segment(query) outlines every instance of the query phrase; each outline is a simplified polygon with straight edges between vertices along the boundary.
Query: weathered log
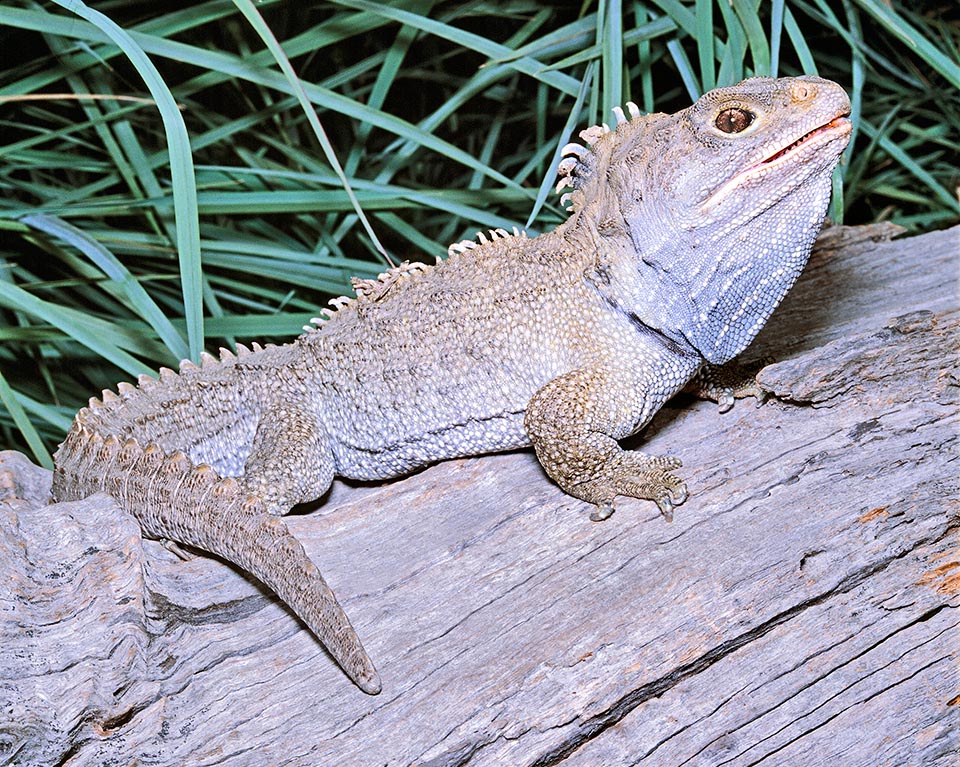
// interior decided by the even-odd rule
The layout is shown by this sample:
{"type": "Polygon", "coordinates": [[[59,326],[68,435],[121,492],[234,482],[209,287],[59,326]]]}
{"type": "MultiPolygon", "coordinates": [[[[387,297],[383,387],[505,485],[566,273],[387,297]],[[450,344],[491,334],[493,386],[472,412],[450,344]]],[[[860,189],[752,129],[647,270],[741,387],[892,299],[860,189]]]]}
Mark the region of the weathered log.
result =
{"type": "Polygon", "coordinates": [[[0,543],[5,576],[0,623],[0,762],[29,765],[564,765],[955,766],[960,742],[960,574],[957,433],[960,228],[889,243],[884,228],[834,231],[750,353],[777,358],[759,377],[776,397],[757,410],[744,401],[722,416],[714,404],[683,399],[666,407],[642,437],[645,450],[680,455],[692,496],[668,525],[650,502],[623,500],[610,521],[591,523],[585,505],[560,493],[527,452],[448,462],[378,487],[336,485],[329,500],[289,522],[344,603],[383,676],[384,692],[369,698],[350,684],[304,627],[264,589],[224,563],[202,555],[183,561],[157,542],[142,539],[136,522],[105,496],[46,506],[50,475],[15,452],[0,453],[0,543]]]}

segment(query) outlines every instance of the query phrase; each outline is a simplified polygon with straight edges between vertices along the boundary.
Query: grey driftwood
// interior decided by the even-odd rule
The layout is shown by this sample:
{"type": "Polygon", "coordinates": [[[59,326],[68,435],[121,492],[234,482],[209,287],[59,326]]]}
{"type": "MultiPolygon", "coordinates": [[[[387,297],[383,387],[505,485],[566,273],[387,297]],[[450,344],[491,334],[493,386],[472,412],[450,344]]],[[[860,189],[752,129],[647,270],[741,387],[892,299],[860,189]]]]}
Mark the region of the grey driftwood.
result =
{"type": "Polygon", "coordinates": [[[744,400],[722,416],[713,403],[682,400],[662,410],[642,437],[646,448],[680,455],[692,496],[668,525],[651,502],[625,500],[607,522],[589,522],[587,505],[562,494],[526,452],[444,462],[401,481],[358,487],[337,483],[322,507],[289,520],[291,529],[322,568],[380,663],[384,692],[370,698],[348,683],[314,638],[270,593],[221,561],[199,555],[186,560],[141,535],[137,524],[106,496],[47,506],[50,476],[15,452],[0,453],[0,545],[5,578],[0,613],[0,763],[31,765],[556,765],[955,766],[960,745],[960,574],[957,436],[960,228],[887,243],[883,227],[828,232],[800,281],[747,354],[774,357],[759,379],[775,396],[759,410],[744,400]]]}

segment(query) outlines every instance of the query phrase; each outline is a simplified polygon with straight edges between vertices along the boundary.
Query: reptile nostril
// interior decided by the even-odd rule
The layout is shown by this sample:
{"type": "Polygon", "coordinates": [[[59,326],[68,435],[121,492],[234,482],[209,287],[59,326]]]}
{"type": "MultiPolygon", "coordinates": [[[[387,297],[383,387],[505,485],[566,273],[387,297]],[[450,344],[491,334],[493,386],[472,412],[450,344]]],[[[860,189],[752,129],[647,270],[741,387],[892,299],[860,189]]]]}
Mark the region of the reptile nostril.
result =
{"type": "Polygon", "coordinates": [[[809,83],[797,82],[792,86],[792,96],[794,101],[805,101],[814,96],[814,89],[809,83]]]}

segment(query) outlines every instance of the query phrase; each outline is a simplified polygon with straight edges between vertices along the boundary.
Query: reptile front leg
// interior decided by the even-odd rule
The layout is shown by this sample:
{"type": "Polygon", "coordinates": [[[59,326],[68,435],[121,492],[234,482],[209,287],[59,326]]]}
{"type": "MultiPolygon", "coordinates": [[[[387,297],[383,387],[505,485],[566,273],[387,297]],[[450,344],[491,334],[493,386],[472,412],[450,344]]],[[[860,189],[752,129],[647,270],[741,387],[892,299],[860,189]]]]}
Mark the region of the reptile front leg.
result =
{"type": "Polygon", "coordinates": [[[617,441],[640,429],[672,392],[667,391],[649,392],[644,381],[633,381],[608,369],[592,368],[578,370],[558,377],[540,389],[529,402],[525,418],[525,427],[541,464],[547,473],[567,493],[598,506],[591,516],[594,521],[606,519],[613,513],[615,498],[620,495],[653,500],[668,521],[672,519],[673,508],[688,498],[684,482],[671,472],[681,466],[680,460],[673,457],[655,457],[640,452],[623,450],[617,441]]]}

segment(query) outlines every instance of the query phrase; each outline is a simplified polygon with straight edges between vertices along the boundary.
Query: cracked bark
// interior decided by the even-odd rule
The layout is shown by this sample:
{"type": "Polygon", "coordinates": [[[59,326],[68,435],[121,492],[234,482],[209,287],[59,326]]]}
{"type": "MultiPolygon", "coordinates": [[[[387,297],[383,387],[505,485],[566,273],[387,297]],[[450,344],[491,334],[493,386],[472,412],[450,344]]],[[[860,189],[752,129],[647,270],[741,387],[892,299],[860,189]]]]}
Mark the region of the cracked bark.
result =
{"type": "Polygon", "coordinates": [[[0,761],[17,764],[452,765],[657,765],[954,766],[960,728],[960,572],[956,410],[960,228],[887,243],[883,227],[828,232],[803,277],[748,354],[775,358],[758,378],[777,397],[757,410],[747,401],[721,416],[712,404],[681,399],[664,410],[643,436],[644,449],[681,456],[692,496],[668,525],[651,504],[625,500],[607,522],[590,523],[584,505],[559,493],[526,452],[450,462],[381,486],[337,487],[326,504],[289,522],[338,592],[383,675],[384,693],[371,699],[350,685],[304,628],[272,596],[226,564],[200,555],[183,562],[156,542],[142,540],[135,522],[104,497],[47,507],[48,475],[15,453],[0,454],[0,534],[8,586],[0,603],[0,761]]]}

